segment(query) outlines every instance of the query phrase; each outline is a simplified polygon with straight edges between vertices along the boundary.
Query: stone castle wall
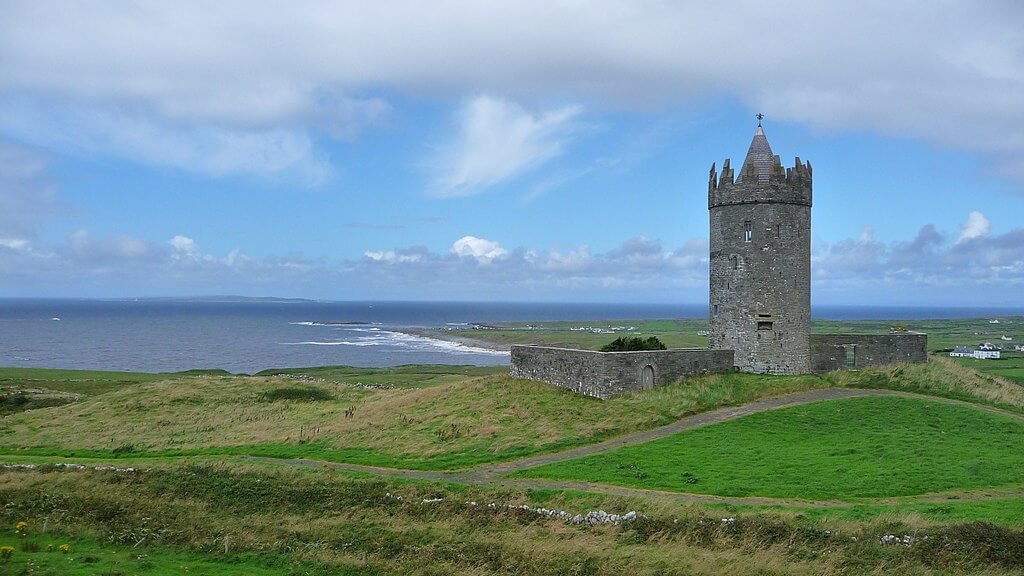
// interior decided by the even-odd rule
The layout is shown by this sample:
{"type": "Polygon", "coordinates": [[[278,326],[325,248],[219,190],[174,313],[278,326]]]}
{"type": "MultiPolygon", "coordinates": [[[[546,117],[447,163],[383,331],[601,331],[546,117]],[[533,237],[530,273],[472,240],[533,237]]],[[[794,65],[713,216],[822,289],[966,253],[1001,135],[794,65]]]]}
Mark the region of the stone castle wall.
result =
{"type": "Polygon", "coordinates": [[[729,371],[734,367],[733,352],[729,350],[685,349],[627,352],[604,352],[540,346],[516,346],[511,349],[511,376],[540,381],[569,389],[581,394],[606,399],[619,394],[651,388],[671,383],[685,376],[729,371]],[[651,370],[650,377],[645,384],[644,370],[651,370]]]}
{"type": "Polygon", "coordinates": [[[868,335],[810,334],[811,360],[811,370],[816,373],[844,369],[858,369],[877,365],[915,363],[927,362],[927,335],[923,334],[910,333],[906,334],[868,335]]]}
{"type": "Polygon", "coordinates": [[[721,350],[734,350],[736,366],[744,372],[779,374],[797,374],[810,372],[810,263],[811,185],[810,168],[797,160],[796,167],[787,171],[776,163],[768,182],[758,182],[757,173],[748,169],[741,180],[733,182],[732,170],[725,164],[720,181],[712,169],[709,185],[710,233],[710,325],[709,348],[721,350]]]}

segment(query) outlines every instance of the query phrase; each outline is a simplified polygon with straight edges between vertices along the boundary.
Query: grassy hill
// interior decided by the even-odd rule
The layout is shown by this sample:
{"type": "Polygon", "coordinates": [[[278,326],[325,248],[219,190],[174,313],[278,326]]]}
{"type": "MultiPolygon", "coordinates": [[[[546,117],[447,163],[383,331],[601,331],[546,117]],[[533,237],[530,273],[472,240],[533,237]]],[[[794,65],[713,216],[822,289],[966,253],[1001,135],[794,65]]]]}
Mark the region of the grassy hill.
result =
{"type": "MultiPolygon", "coordinates": [[[[343,462],[409,468],[455,468],[503,460],[595,442],[617,434],[668,423],[684,415],[767,396],[827,386],[827,382],[813,376],[778,378],[733,374],[710,376],[643,394],[625,396],[604,403],[540,383],[510,378],[507,374],[465,375],[458,368],[447,374],[435,367],[432,374],[437,383],[424,386],[421,371],[410,368],[388,375],[393,389],[370,389],[340,385],[330,381],[304,381],[286,377],[180,376],[123,386],[56,409],[36,410],[7,417],[0,424],[0,453],[92,457],[239,454],[286,457],[311,457],[343,462]]],[[[343,383],[382,383],[380,374],[371,370],[364,376],[349,375],[343,383]]]]}
{"type": "Polygon", "coordinates": [[[416,469],[454,469],[593,443],[622,433],[656,427],[690,414],[792,392],[831,387],[889,388],[980,402],[1013,410],[1024,410],[1024,389],[1004,380],[976,372],[944,359],[934,359],[931,364],[809,376],[782,377],[732,373],[697,377],[651,391],[599,401],[536,382],[512,379],[501,368],[407,367],[396,369],[325,368],[306,371],[301,379],[287,376],[177,375],[126,377],[116,380],[98,380],[94,373],[82,374],[16,371],[16,376],[0,374],[11,390],[15,381],[39,389],[83,390],[78,402],[9,415],[0,422],[0,454],[77,457],[169,457],[218,454],[316,458],[341,462],[416,469]]]}
{"type": "Polygon", "coordinates": [[[502,368],[411,366],[388,369],[329,367],[238,376],[221,373],[142,374],[0,369],[2,394],[66,398],[61,405],[18,404],[0,422],[0,526],[26,520],[32,533],[24,538],[0,530],[0,544],[17,548],[7,567],[12,573],[239,574],[721,574],[918,574],[1024,574],[1024,445],[1019,421],[971,406],[915,398],[873,397],[813,403],[739,418],[521,474],[568,479],[557,489],[522,478],[500,479],[484,486],[243,460],[243,455],[271,455],[426,470],[461,469],[581,446],[672,422],[682,417],[787,393],[828,388],[870,388],[907,391],[1024,414],[1024,385],[946,358],[934,358],[927,364],[795,377],[725,374],[691,378],[663,388],[599,401],[530,381],[511,379],[502,368]],[[591,510],[640,513],[636,520],[618,525],[577,524],[533,511],[541,507],[582,515],[591,510]],[[885,535],[911,536],[911,545],[882,543],[885,535]],[[46,545],[67,542],[73,553],[46,552],[46,545]],[[86,466],[82,469],[46,465],[70,459],[86,466]],[[603,482],[601,491],[579,481],[603,482]],[[734,498],[746,494],[782,499],[734,498]],[[134,471],[102,469],[107,463],[134,471]],[[664,492],[628,491],[630,486],[664,492]]]}

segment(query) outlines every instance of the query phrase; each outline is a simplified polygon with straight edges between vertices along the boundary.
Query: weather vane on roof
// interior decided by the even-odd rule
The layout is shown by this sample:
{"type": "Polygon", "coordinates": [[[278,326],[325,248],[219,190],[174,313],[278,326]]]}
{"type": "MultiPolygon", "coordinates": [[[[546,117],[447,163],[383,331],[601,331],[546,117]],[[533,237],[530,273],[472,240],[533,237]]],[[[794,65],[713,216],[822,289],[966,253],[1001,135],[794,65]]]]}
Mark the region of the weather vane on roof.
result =
{"type": "Polygon", "coordinates": [[[755,116],[758,120],[758,126],[760,127],[762,125],[761,122],[764,117],[765,116],[761,113],[759,113],[755,116]]]}

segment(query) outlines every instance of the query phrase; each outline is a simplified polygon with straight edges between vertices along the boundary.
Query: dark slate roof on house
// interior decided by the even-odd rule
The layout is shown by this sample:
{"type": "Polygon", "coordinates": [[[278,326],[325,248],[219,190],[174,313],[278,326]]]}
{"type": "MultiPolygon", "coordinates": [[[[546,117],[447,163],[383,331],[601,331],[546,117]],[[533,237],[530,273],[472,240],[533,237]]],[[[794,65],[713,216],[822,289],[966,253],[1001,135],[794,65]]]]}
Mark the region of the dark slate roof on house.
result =
{"type": "Polygon", "coordinates": [[[747,153],[743,166],[740,171],[740,180],[748,165],[756,166],[758,178],[758,182],[763,183],[768,182],[771,167],[774,163],[774,155],[761,126],[759,125],[747,153]]]}

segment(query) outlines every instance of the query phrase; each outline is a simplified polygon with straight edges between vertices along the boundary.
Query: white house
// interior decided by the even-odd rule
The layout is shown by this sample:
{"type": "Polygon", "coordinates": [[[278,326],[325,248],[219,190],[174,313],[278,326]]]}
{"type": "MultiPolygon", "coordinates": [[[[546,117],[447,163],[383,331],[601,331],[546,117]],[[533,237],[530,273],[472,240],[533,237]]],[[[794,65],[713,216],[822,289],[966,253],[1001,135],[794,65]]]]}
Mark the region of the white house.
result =
{"type": "Polygon", "coordinates": [[[1024,345],[1018,345],[1014,347],[1014,350],[1020,352],[1024,352],[1024,345]]]}
{"type": "Polygon", "coordinates": [[[1001,359],[1001,352],[997,349],[987,349],[980,347],[977,349],[972,349],[965,347],[957,347],[950,353],[950,357],[959,357],[979,359],[1001,359]]]}

